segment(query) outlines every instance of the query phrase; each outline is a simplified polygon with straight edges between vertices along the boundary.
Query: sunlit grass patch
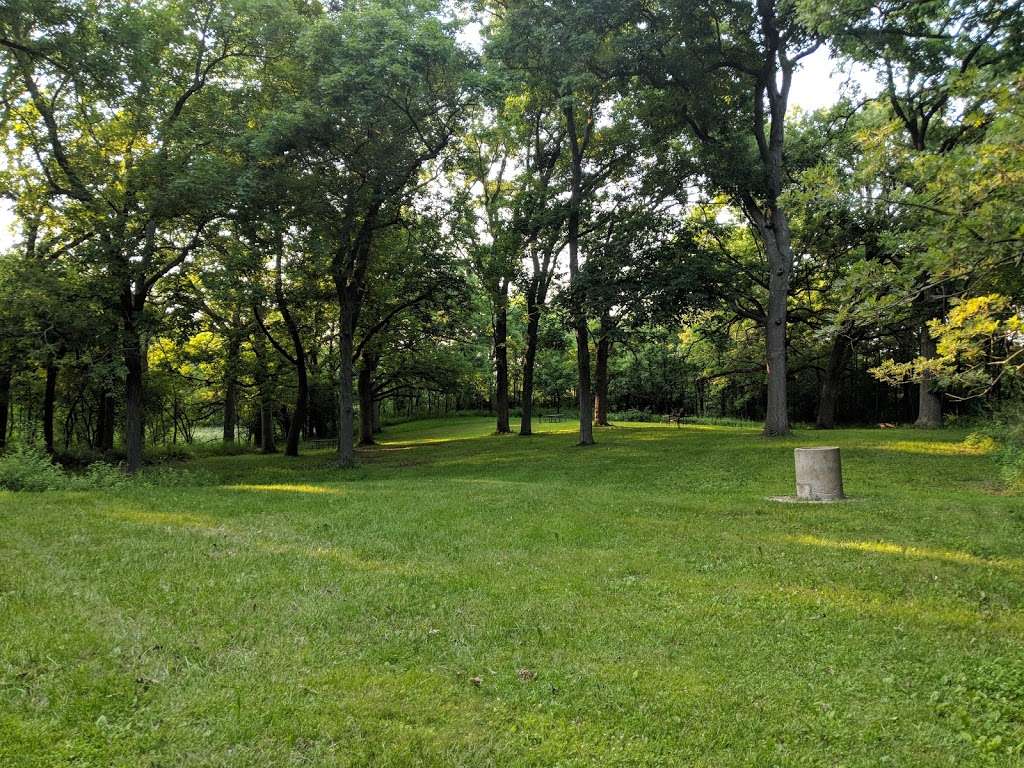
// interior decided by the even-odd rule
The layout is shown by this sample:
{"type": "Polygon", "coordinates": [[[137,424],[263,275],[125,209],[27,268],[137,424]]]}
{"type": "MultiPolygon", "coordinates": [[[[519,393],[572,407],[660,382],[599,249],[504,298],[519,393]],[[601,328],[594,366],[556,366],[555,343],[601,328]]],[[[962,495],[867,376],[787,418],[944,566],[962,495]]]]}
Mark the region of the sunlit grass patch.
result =
{"type": "Polygon", "coordinates": [[[302,483],[274,483],[272,484],[236,484],[223,486],[226,490],[277,493],[290,493],[324,495],[345,495],[342,489],[302,483]]]}
{"type": "Polygon", "coordinates": [[[870,541],[838,540],[808,535],[783,537],[785,541],[811,546],[840,550],[850,550],[868,553],[894,555],[903,557],[928,559],[961,564],[992,567],[1024,572],[1024,558],[1000,558],[990,559],[959,551],[904,545],[882,541],[870,541]]]}
{"type": "Polygon", "coordinates": [[[944,455],[948,456],[963,455],[984,455],[992,450],[974,442],[963,441],[921,440],[902,440],[884,444],[883,450],[891,452],[927,455],[944,455]]]}

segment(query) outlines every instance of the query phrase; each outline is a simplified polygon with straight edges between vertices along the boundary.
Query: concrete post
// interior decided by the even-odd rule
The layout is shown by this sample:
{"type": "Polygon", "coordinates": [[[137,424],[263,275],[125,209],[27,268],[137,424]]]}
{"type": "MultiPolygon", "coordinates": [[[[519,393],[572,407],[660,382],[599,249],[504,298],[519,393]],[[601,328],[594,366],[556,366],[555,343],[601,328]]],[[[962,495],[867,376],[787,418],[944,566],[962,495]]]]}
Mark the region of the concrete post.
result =
{"type": "Polygon", "coordinates": [[[838,447],[823,447],[819,448],[798,448],[794,450],[797,497],[800,500],[815,501],[836,501],[844,498],[840,453],[838,447]]]}

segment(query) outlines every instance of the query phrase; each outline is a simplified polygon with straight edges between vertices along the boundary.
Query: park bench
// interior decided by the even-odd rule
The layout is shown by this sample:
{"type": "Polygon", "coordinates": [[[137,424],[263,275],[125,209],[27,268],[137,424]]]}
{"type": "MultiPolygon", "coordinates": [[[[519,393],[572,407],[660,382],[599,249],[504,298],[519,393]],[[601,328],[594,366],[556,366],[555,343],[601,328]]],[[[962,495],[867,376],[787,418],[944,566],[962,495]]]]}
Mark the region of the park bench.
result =
{"type": "Polygon", "coordinates": [[[539,417],[541,422],[562,422],[564,418],[563,414],[559,412],[555,412],[553,413],[543,414],[539,417]]]}
{"type": "Polygon", "coordinates": [[[337,438],[321,438],[308,441],[307,443],[311,449],[316,450],[327,448],[333,448],[337,446],[337,438]]]}
{"type": "Polygon", "coordinates": [[[672,411],[671,413],[663,417],[664,421],[668,423],[675,423],[677,427],[681,427],[684,419],[685,418],[682,411],[672,411]]]}

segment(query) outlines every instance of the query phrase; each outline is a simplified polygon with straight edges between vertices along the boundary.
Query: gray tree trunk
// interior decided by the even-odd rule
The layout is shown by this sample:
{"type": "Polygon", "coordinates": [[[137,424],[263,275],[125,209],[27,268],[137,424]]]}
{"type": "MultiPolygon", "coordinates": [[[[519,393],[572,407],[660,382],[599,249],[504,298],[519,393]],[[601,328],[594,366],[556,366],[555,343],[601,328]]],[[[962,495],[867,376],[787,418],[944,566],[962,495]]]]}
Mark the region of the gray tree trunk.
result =
{"type": "MultiPolygon", "coordinates": [[[[918,385],[919,399],[918,417],[914,426],[929,428],[937,428],[942,426],[942,404],[940,395],[934,391],[935,382],[933,376],[927,374],[918,385]]],[[[936,356],[937,346],[926,325],[921,328],[920,343],[920,356],[928,360],[936,356]]]]}
{"type": "Polygon", "coordinates": [[[495,407],[497,417],[496,432],[502,434],[511,432],[510,421],[508,348],[507,329],[508,310],[507,306],[508,294],[508,287],[505,283],[503,295],[499,295],[495,305],[495,316],[493,332],[493,344],[494,348],[496,380],[495,407]]]}
{"type": "Polygon", "coordinates": [[[142,467],[144,440],[144,372],[145,368],[143,360],[144,351],[141,336],[133,323],[124,329],[124,360],[126,368],[125,388],[126,386],[125,429],[124,440],[126,457],[125,467],[126,473],[133,474],[142,467]]]}
{"type": "Polygon", "coordinates": [[[259,401],[259,432],[261,452],[265,454],[276,453],[276,446],[274,434],[273,404],[264,338],[260,332],[256,331],[252,339],[252,345],[256,363],[255,376],[259,401]]]}
{"type": "Polygon", "coordinates": [[[816,417],[816,429],[833,429],[835,425],[835,417],[839,386],[839,380],[845,367],[850,347],[848,338],[840,335],[834,339],[822,380],[816,417]]]}
{"type": "Polygon", "coordinates": [[[789,433],[787,382],[787,343],[788,299],[793,260],[788,220],[784,212],[778,207],[770,207],[764,212],[749,198],[744,207],[753,222],[764,245],[769,265],[769,292],[765,322],[767,399],[763,433],[767,436],[782,436],[789,433]]]}
{"type": "Polygon", "coordinates": [[[0,367],[0,451],[4,450],[6,446],[9,423],[9,418],[11,402],[11,397],[10,399],[12,374],[11,370],[7,365],[0,367]]]}
{"type": "Polygon", "coordinates": [[[608,415],[609,361],[612,346],[608,328],[608,316],[606,312],[602,317],[600,334],[596,348],[595,379],[594,417],[597,424],[601,426],[609,426],[608,415]]]}
{"type": "Polygon", "coordinates": [[[233,444],[236,439],[236,425],[238,417],[238,401],[239,389],[238,372],[240,361],[241,340],[240,336],[235,328],[230,328],[229,334],[223,386],[224,390],[223,424],[222,439],[225,444],[233,444]]]}
{"type": "Polygon", "coordinates": [[[44,442],[46,453],[54,454],[54,426],[56,391],[56,385],[58,373],[58,367],[50,360],[46,367],[46,373],[42,417],[44,442]]]}
{"type": "Polygon", "coordinates": [[[365,446],[371,446],[377,444],[374,438],[375,428],[375,404],[373,378],[377,363],[377,357],[371,353],[364,353],[359,372],[358,387],[358,392],[360,404],[360,435],[359,444],[365,446]]]}
{"type": "Polygon", "coordinates": [[[536,359],[539,337],[539,318],[540,308],[532,295],[533,286],[528,294],[527,301],[528,320],[527,324],[526,343],[523,371],[521,415],[519,435],[524,436],[532,435],[532,418],[534,383],[536,359]]]}
{"type": "MultiPolygon", "coordinates": [[[[591,366],[589,342],[589,330],[582,296],[573,295],[570,308],[576,339],[577,363],[577,394],[579,414],[579,446],[594,445],[591,366]]],[[[570,105],[564,108],[572,151],[571,181],[567,233],[569,253],[570,288],[579,290],[579,252],[583,175],[583,157],[586,141],[581,142],[578,133],[574,107],[570,105]]]]}
{"type": "Polygon", "coordinates": [[[341,467],[351,467],[355,465],[354,439],[354,367],[353,360],[354,348],[355,316],[353,302],[346,297],[340,312],[340,337],[339,341],[340,371],[338,395],[339,423],[338,448],[338,462],[341,467]]]}

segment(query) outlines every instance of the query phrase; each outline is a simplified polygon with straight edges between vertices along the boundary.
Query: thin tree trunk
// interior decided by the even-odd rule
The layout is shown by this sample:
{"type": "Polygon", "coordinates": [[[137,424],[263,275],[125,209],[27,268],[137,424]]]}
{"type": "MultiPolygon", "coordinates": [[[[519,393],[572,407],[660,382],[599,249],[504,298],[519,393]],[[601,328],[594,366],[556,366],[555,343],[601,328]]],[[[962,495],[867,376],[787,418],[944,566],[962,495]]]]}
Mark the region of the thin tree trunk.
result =
{"type": "Polygon", "coordinates": [[[534,379],[539,336],[539,324],[540,308],[535,298],[536,287],[531,285],[527,295],[527,324],[525,358],[523,367],[521,417],[519,435],[524,436],[532,435],[532,420],[534,379]]]}
{"type": "Polygon", "coordinates": [[[142,360],[141,340],[137,333],[129,331],[126,335],[126,345],[124,353],[126,369],[125,447],[126,457],[126,471],[130,474],[137,472],[141,468],[144,442],[144,399],[143,390],[144,372],[142,360]]]}
{"type": "Polygon", "coordinates": [[[306,424],[309,405],[309,392],[307,354],[298,325],[292,314],[284,292],[282,259],[284,244],[279,241],[275,261],[275,292],[277,303],[293,346],[294,354],[292,361],[296,369],[297,389],[295,411],[287,433],[285,455],[291,457],[298,457],[302,431],[306,424]]]}
{"type": "Polygon", "coordinates": [[[239,383],[238,382],[238,373],[241,343],[241,339],[236,329],[232,328],[229,333],[228,344],[223,386],[224,390],[223,427],[222,439],[225,444],[233,444],[236,439],[236,431],[239,383]]]}
{"type": "Polygon", "coordinates": [[[267,365],[266,350],[263,335],[257,331],[252,338],[252,345],[256,363],[255,375],[259,401],[259,432],[261,452],[265,454],[277,453],[274,435],[274,420],[273,416],[274,404],[270,389],[270,378],[267,365]]]}
{"type": "MultiPolygon", "coordinates": [[[[941,398],[933,389],[935,383],[933,374],[926,374],[918,386],[919,403],[917,419],[914,426],[928,428],[942,427],[942,405],[941,398]]],[[[932,337],[926,324],[922,326],[920,337],[920,353],[922,358],[929,359],[935,357],[937,350],[936,342],[932,337]]]]}
{"type": "Polygon", "coordinates": [[[309,398],[309,392],[308,375],[304,357],[296,356],[296,364],[297,384],[295,410],[289,428],[286,440],[285,456],[298,457],[303,427],[306,421],[309,398]]]}
{"type": "Polygon", "coordinates": [[[358,386],[358,394],[360,402],[360,434],[359,445],[370,446],[375,444],[374,434],[375,430],[375,402],[373,386],[373,378],[377,363],[377,355],[367,352],[362,355],[362,363],[359,371],[358,386]]]}
{"type": "Polygon", "coordinates": [[[9,418],[11,402],[11,387],[12,373],[10,367],[3,365],[0,369],[0,452],[6,448],[7,437],[9,425],[9,418]]]}
{"type": "Polygon", "coordinates": [[[611,352],[610,321],[608,312],[604,312],[601,319],[600,333],[596,349],[594,415],[596,423],[601,426],[609,426],[608,413],[609,360],[611,352]]]}
{"type": "Polygon", "coordinates": [[[347,291],[340,315],[340,334],[339,343],[340,365],[340,377],[338,393],[339,423],[338,448],[338,462],[341,467],[351,467],[355,465],[354,439],[354,369],[353,356],[354,350],[355,314],[354,297],[351,296],[352,291],[347,291]]]}
{"type": "Polygon", "coordinates": [[[495,359],[496,381],[495,406],[497,417],[496,431],[500,434],[511,433],[510,424],[508,351],[507,345],[508,295],[508,283],[503,280],[503,290],[499,292],[495,306],[495,319],[493,331],[493,340],[495,359]]]}
{"type": "Polygon", "coordinates": [[[820,389],[816,419],[816,429],[833,429],[835,425],[835,417],[839,385],[839,380],[846,365],[850,348],[849,339],[841,334],[834,339],[824,373],[820,389]]]}
{"type": "Polygon", "coordinates": [[[54,362],[50,361],[46,365],[44,397],[42,417],[45,452],[54,454],[54,426],[56,391],[56,386],[58,370],[54,362]]]}
{"type": "MultiPolygon", "coordinates": [[[[584,446],[594,444],[591,370],[588,325],[582,297],[574,294],[571,304],[571,312],[576,339],[577,363],[577,393],[579,413],[579,445],[584,446]]],[[[580,270],[579,259],[580,226],[582,195],[582,164],[586,141],[581,144],[577,131],[574,106],[570,105],[564,108],[572,151],[571,180],[567,233],[569,252],[569,264],[570,286],[577,289],[580,270]]]]}
{"type": "Polygon", "coordinates": [[[105,389],[100,393],[97,409],[96,448],[105,452],[113,449],[115,425],[115,403],[112,395],[105,389]]]}

